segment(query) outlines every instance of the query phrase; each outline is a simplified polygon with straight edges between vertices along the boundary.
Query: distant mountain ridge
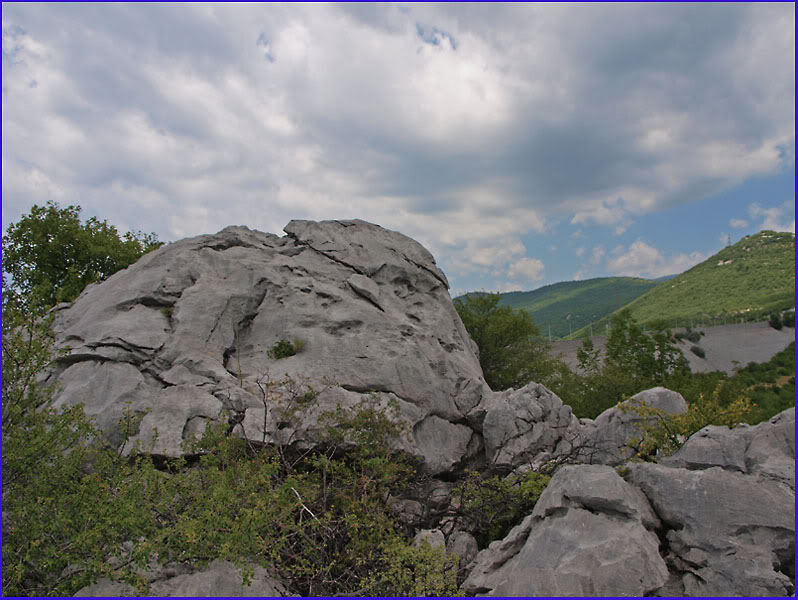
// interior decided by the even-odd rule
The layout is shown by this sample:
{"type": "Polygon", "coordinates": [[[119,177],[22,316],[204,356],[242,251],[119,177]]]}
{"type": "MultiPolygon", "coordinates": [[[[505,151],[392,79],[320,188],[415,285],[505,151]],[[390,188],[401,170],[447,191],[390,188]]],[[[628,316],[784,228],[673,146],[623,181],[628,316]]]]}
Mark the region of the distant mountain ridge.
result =
{"type": "Polygon", "coordinates": [[[513,292],[501,294],[500,304],[528,311],[531,315],[545,337],[561,338],[611,313],[659,285],[657,282],[641,278],[625,277],[605,277],[579,281],[560,282],[526,292],[513,292]]]}
{"type": "MultiPolygon", "coordinates": [[[[674,278],[661,283],[632,301],[626,306],[638,322],[645,325],[663,321],[672,327],[701,323],[727,323],[767,319],[768,314],[795,307],[795,239],[793,233],[764,230],[754,235],[745,237],[734,245],[728,246],[706,260],[674,278]]],[[[607,315],[597,324],[593,323],[593,329],[604,327],[611,316],[607,315]]],[[[573,338],[590,333],[584,326],[580,331],[574,331],[573,338]]]]}
{"type": "Polygon", "coordinates": [[[653,280],[631,277],[607,277],[578,281],[559,282],[526,292],[518,291],[500,294],[500,304],[528,311],[544,336],[552,339],[581,337],[605,332],[612,314],[623,308],[629,308],[640,324],[649,325],[657,321],[665,321],[672,327],[713,322],[717,324],[766,319],[769,313],[795,307],[795,234],[765,230],[725,248],[698,265],[681,274],[664,276],[653,280]]]}

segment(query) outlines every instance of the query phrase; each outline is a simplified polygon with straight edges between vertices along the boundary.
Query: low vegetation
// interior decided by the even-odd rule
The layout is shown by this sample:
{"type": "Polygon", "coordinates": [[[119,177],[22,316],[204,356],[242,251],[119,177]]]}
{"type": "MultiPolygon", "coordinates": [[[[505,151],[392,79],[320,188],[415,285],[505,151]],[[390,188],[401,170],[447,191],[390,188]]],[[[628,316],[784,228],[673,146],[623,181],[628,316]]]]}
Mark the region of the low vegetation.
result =
{"type": "Polygon", "coordinates": [[[277,360],[293,356],[303,351],[305,347],[305,341],[296,338],[292,341],[281,339],[279,340],[267,351],[267,355],[270,359],[277,360]]]}
{"type": "Polygon", "coordinates": [[[459,506],[456,517],[466,522],[468,530],[472,531],[481,549],[487,547],[492,541],[504,538],[513,526],[517,525],[525,516],[531,513],[537,501],[549,482],[550,476],[532,471],[523,474],[513,473],[506,475],[488,475],[472,470],[467,476],[454,490],[454,498],[459,506]]]}

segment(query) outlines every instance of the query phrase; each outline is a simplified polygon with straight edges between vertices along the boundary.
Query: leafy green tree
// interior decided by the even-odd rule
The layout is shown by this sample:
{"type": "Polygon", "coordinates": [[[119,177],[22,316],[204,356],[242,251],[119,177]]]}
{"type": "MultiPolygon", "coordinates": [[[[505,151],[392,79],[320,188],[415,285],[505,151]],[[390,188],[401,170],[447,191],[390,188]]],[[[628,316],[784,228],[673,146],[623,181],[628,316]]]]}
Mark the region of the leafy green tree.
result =
{"type": "Polygon", "coordinates": [[[2,241],[2,266],[8,292],[40,307],[50,307],[61,301],[73,301],[88,284],[103,280],[133,263],[144,254],[162,245],[154,233],[128,232],[121,236],[113,225],[93,217],[81,224],[79,206],[62,207],[51,201],[42,207],[34,205],[30,213],[8,227],[2,241]]]}
{"type": "Polygon", "coordinates": [[[549,356],[549,345],[542,337],[531,316],[526,311],[498,305],[500,294],[474,293],[456,299],[454,303],[458,313],[471,337],[478,346],[480,363],[487,383],[494,390],[502,390],[514,387],[520,387],[532,381],[543,383],[554,374],[556,367],[554,359],[549,356]]]}
{"type": "Polygon", "coordinates": [[[580,417],[594,418],[604,410],[638,392],[651,387],[665,385],[675,377],[689,375],[689,364],[674,342],[668,331],[644,332],[627,309],[612,316],[610,331],[605,348],[603,360],[590,339],[586,339],[576,354],[582,375],[565,388],[552,387],[574,411],[580,417]]]}

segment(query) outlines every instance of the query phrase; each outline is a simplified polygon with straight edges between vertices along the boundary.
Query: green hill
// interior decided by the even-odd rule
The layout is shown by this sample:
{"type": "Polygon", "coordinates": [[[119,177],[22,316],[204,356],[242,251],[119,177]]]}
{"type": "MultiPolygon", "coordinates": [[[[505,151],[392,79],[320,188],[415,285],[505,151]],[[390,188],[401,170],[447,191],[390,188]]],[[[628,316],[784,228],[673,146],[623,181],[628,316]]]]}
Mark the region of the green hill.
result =
{"type": "Polygon", "coordinates": [[[562,282],[542,287],[534,291],[505,293],[501,295],[500,304],[528,311],[545,336],[549,336],[549,327],[552,338],[560,338],[609,314],[655,287],[659,283],[645,279],[625,277],[609,277],[578,281],[562,282]]]}
{"type": "MultiPolygon", "coordinates": [[[[640,324],[650,324],[664,321],[671,327],[710,323],[764,320],[769,313],[795,307],[795,250],[793,234],[764,231],[746,237],[678,276],[657,286],[626,305],[640,324]]],[[[592,329],[603,328],[609,316],[594,324],[592,329]]],[[[571,336],[578,337],[586,335],[588,330],[584,328],[571,336]]]]}

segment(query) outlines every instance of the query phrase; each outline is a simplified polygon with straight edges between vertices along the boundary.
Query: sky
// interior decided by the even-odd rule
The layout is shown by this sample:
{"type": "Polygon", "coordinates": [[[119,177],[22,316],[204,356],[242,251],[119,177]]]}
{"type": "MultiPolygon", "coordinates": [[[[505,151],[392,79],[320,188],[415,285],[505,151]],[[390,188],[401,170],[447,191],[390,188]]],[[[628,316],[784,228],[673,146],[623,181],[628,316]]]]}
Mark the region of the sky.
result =
{"type": "Polygon", "coordinates": [[[121,229],[154,232],[166,242],[238,225],[280,234],[290,219],[363,219],[411,236],[430,250],[450,280],[451,292],[531,290],[554,282],[618,275],[654,278],[682,272],[744,236],[765,229],[795,232],[795,4],[445,4],[247,5],[2,3],[2,230],[38,204],[76,205],[121,229]]]}

